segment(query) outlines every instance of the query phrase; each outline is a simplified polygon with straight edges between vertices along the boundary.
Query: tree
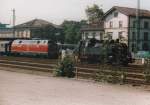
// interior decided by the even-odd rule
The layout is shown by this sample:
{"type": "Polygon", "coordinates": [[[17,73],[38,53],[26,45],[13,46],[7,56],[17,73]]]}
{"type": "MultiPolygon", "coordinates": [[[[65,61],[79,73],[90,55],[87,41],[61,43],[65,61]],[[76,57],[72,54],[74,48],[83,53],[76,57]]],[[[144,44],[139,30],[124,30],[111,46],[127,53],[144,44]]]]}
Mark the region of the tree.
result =
{"type": "Polygon", "coordinates": [[[59,28],[54,27],[49,25],[50,26],[41,27],[43,28],[33,29],[31,30],[32,34],[32,38],[37,38],[46,39],[50,39],[56,42],[60,42],[63,43],[64,42],[64,38],[63,29],[61,27],[59,28]]]}
{"type": "Polygon", "coordinates": [[[81,22],[75,21],[69,21],[65,20],[62,24],[61,26],[62,26],[64,33],[65,39],[65,43],[67,43],[74,44],[78,42],[81,38],[80,32],[81,26],[86,24],[86,21],[84,20],[79,21],[81,22]]]}
{"type": "Polygon", "coordinates": [[[97,21],[101,20],[101,19],[104,14],[104,13],[102,8],[99,8],[99,6],[95,4],[94,5],[90,7],[88,6],[86,10],[85,9],[86,13],[87,17],[88,17],[88,21],[91,23],[95,21],[97,21]]]}

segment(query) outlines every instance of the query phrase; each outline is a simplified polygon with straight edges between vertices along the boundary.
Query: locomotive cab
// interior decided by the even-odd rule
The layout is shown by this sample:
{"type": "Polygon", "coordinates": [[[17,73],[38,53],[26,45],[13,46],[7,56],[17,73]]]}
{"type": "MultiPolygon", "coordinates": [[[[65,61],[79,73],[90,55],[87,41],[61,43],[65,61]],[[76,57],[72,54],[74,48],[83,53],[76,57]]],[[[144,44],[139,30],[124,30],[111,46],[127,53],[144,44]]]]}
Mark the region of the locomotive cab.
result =
{"type": "Polygon", "coordinates": [[[1,41],[0,44],[0,55],[8,55],[10,53],[10,49],[11,41],[1,41]]]}
{"type": "Polygon", "coordinates": [[[50,40],[48,42],[48,57],[51,58],[58,58],[59,54],[59,49],[57,43],[54,42],[50,40]]]}

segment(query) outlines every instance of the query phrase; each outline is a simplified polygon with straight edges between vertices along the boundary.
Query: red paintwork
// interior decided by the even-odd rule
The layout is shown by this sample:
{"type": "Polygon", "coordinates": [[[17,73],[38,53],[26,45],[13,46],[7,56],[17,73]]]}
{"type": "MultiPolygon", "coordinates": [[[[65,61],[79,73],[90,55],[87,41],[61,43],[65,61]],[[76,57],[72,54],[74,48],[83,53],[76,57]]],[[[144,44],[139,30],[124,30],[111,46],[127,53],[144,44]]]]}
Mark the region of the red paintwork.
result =
{"type": "Polygon", "coordinates": [[[11,49],[12,54],[13,52],[16,53],[14,52],[21,53],[29,53],[27,52],[34,53],[48,53],[48,45],[46,44],[12,44],[11,49]]]}

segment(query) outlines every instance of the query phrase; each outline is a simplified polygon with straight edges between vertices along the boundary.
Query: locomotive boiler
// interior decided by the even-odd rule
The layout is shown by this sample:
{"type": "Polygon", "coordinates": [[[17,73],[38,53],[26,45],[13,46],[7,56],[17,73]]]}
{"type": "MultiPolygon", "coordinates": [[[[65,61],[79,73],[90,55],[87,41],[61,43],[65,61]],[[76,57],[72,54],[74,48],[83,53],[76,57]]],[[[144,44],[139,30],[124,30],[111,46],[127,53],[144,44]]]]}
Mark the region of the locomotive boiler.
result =
{"type": "Polygon", "coordinates": [[[124,43],[120,43],[119,40],[113,41],[115,40],[107,41],[109,40],[105,41],[100,41],[93,38],[92,39],[86,40],[84,40],[80,41],[78,48],[78,58],[79,58],[81,62],[98,63],[107,63],[111,64],[126,65],[131,62],[132,58],[130,55],[129,51],[128,50],[128,46],[124,43]]]}

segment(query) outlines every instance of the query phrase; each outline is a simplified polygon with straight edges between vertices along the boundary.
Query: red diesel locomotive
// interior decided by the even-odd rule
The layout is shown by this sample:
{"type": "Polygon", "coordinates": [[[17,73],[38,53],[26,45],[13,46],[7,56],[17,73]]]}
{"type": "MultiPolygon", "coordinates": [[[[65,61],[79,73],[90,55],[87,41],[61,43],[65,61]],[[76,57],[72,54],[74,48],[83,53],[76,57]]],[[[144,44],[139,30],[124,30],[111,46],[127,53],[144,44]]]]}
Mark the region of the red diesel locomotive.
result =
{"type": "Polygon", "coordinates": [[[7,45],[4,45],[8,48],[4,48],[7,50],[3,51],[6,53],[4,54],[15,55],[25,55],[40,56],[44,56],[50,58],[58,58],[58,45],[54,42],[50,40],[24,40],[18,39],[16,40],[15,40],[11,42],[7,45]]]}

